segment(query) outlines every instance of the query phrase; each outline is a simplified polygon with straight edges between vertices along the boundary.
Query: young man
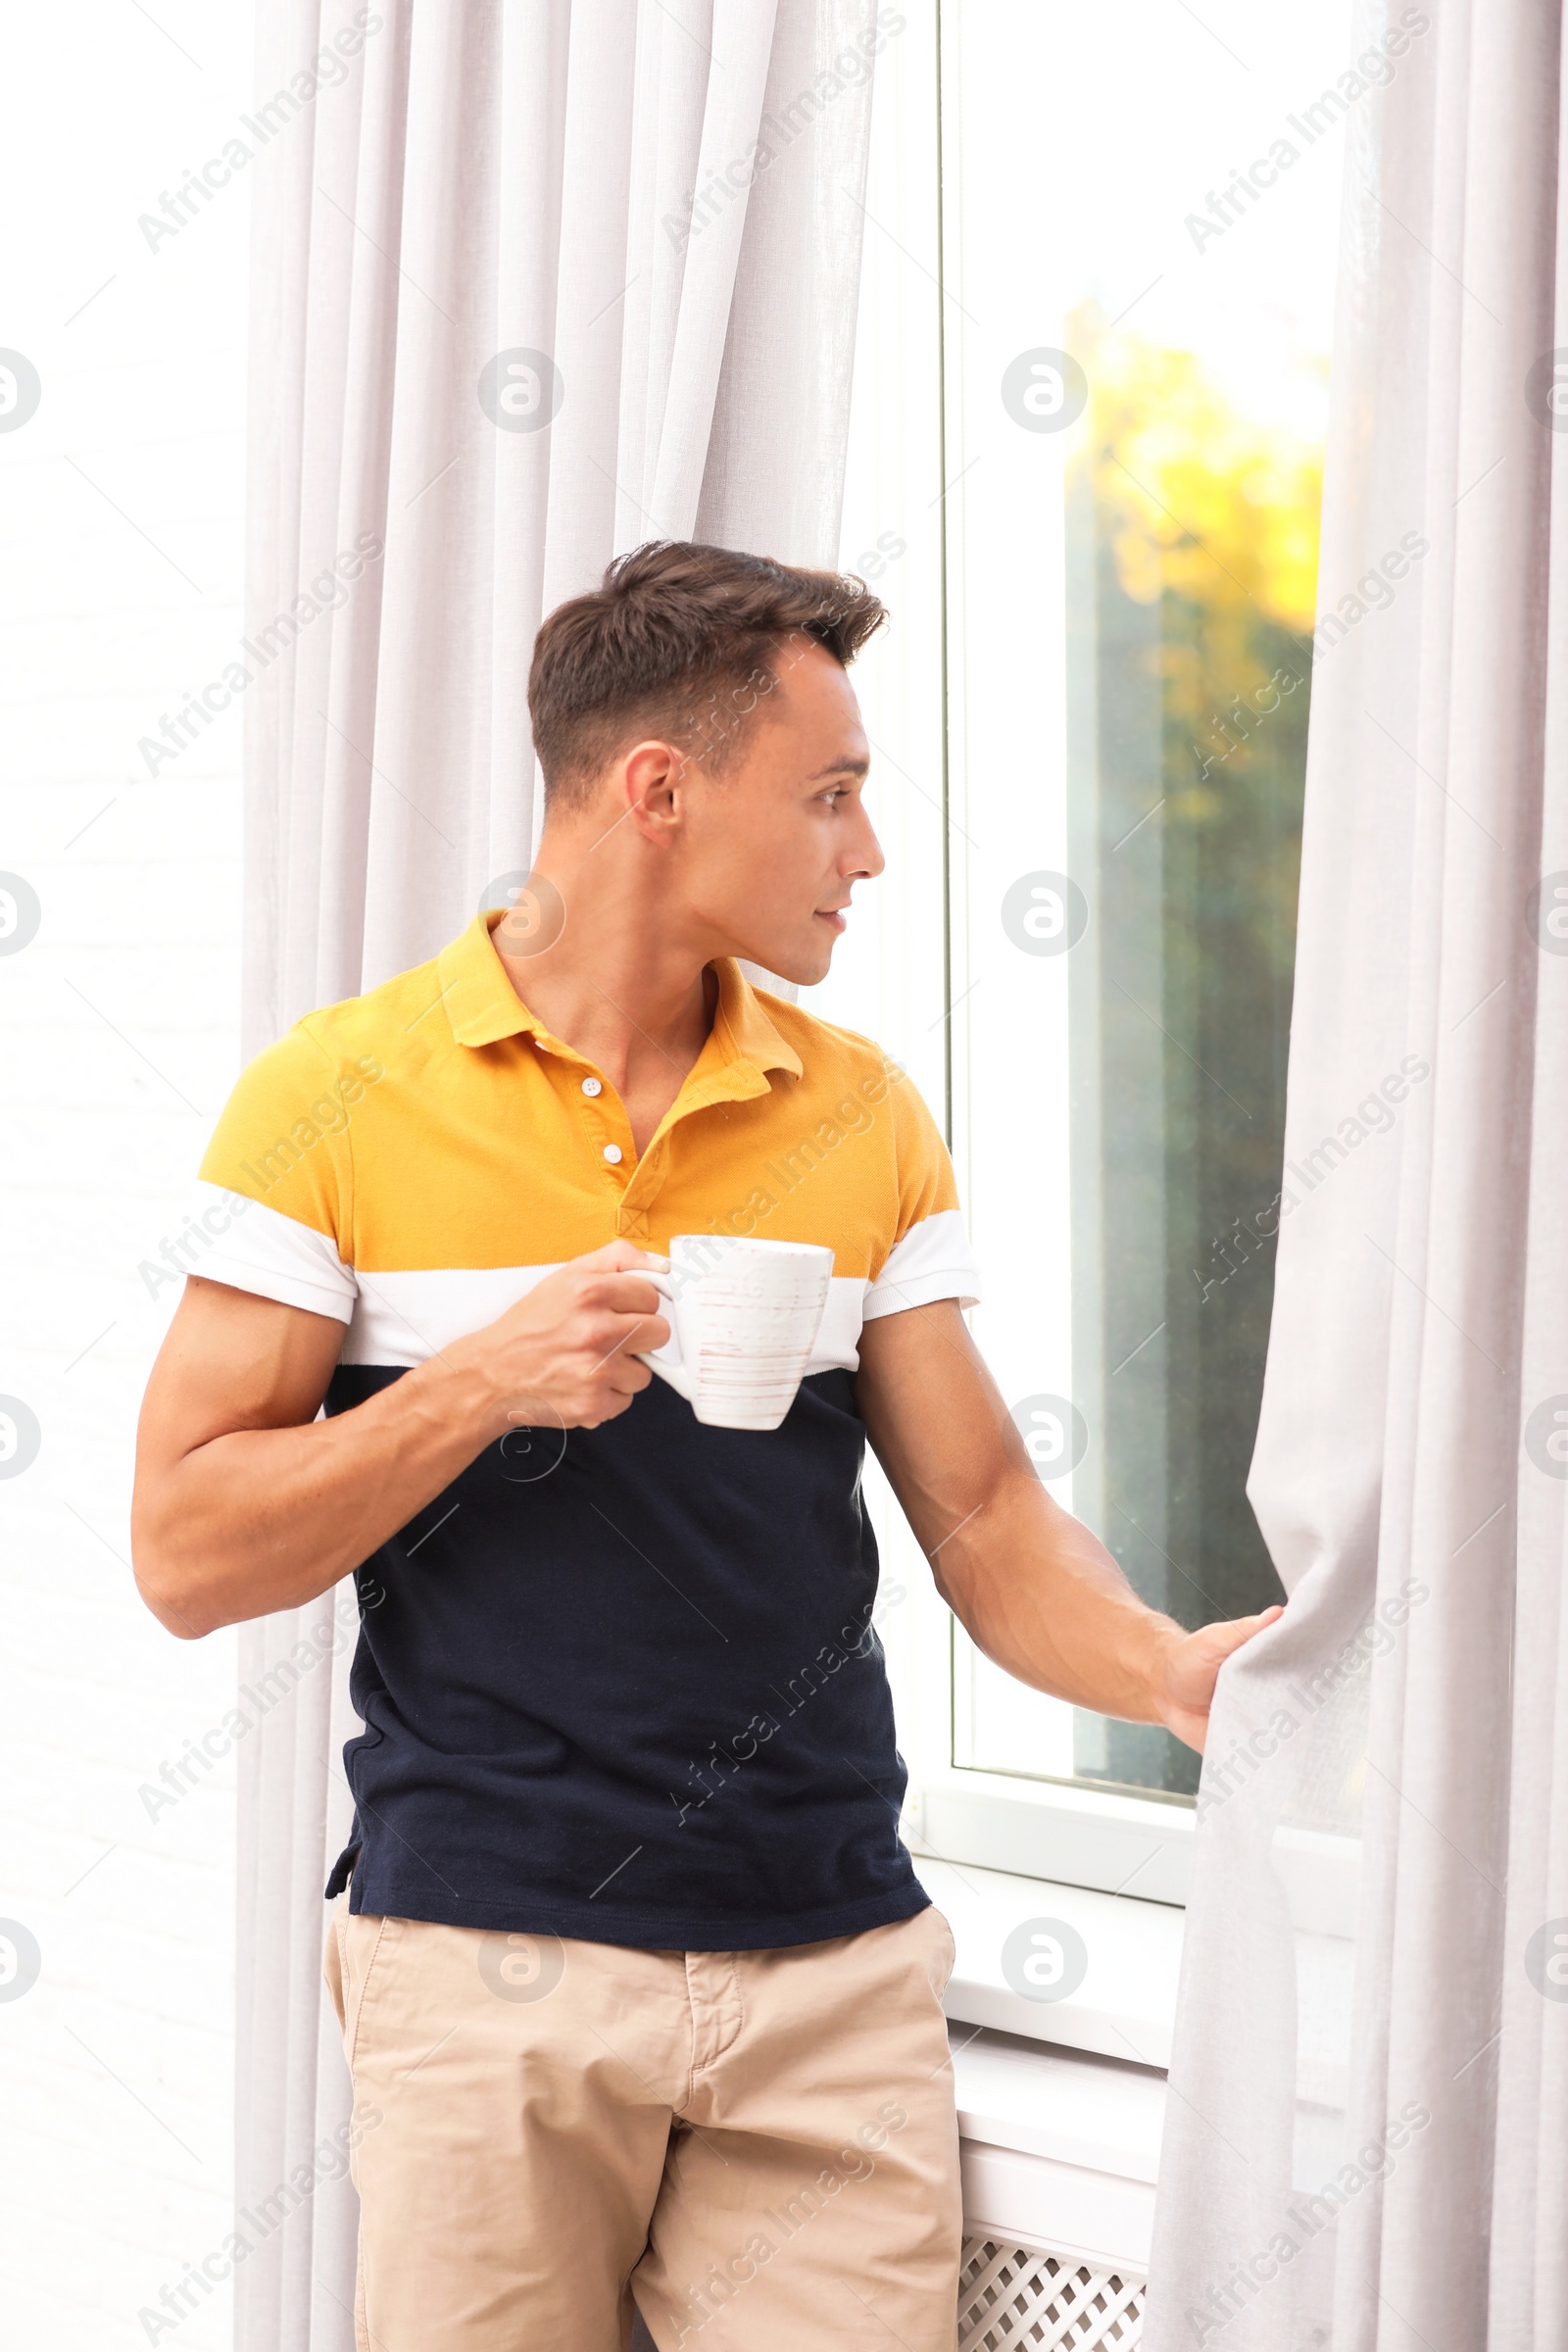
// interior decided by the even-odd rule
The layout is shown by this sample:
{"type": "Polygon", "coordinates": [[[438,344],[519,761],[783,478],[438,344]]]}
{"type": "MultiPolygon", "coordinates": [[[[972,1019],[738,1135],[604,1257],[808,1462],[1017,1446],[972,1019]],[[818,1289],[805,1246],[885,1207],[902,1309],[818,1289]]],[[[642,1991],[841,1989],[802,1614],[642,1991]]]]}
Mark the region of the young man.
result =
{"type": "Polygon", "coordinates": [[[896,1832],[905,1782],[872,1610],[878,1569],[858,1485],[868,1435],[949,1602],[989,1656],[1039,1689],[1200,1742],[1218,1666],[1265,1618],[1186,1632],[1141,1605],[1102,1546],[1041,1485],[961,1317],[978,1293],[945,1148],[911,1084],[873,1046],[746,983],[740,957],[807,987],[824,978],[855,884],[884,865],[861,797],[869,757],[847,666],[885,612],[862,584],[716,549],[662,543],[624,558],[539,632],[529,701],[548,800],[537,868],[513,914],[481,917],[432,962],[303,1021],[243,1074],[202,1168],[224,1231],[188,1286],[148,1388],[132,1531],[139,1587],[162,1623],[183,1637],[311,1600],[354,1572],[364,1616],[352,1689],[367,1729],[345,1748],[356,1829],[334,1872],[326,1966],[355,2080],[362,2209],[358,2339],[365,2352],[618,2352],[639,2304],[657,2344],[760,2352],[874,2344],[952,2352],[960,2224],[956,2131],[940,2000],[954,1953],[896,1832]],[[649,1269],[681,1231],[827,1245],[835,1272],[815,1358],[784,1425],[765,1435],[705,1426],[641,1358],[670,1339],[649,1269]]]}

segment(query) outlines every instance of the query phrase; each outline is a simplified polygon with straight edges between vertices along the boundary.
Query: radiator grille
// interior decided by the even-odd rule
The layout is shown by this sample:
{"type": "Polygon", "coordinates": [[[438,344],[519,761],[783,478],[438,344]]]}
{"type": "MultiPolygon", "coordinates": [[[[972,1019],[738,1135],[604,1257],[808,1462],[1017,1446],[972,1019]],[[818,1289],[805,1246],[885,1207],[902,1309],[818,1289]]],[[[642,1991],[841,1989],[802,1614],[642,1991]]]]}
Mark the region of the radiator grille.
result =
{"type": "Polygon", "coordinates": [[[1136,2277],[1094,2267],[1067,2257],[975,2237],[964,2243],[958,2303],[958,2352],[1130,2352],[1140,2342],[1144,2281],[1136,2277]]]}

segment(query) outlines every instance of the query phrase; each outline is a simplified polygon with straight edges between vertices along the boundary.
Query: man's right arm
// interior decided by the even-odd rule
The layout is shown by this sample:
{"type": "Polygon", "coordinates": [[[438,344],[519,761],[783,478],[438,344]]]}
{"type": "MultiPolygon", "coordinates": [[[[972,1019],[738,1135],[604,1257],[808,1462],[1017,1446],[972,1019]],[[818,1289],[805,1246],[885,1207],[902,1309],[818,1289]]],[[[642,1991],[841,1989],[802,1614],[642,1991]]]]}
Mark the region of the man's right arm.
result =
{"type": "Polygon", "coordinates": [[[662,1262],[618,1241],[547,1276],[492,1325],[464,1337],[350,1411],[317,1420],[343,1341],[341,1321],[191,1276],[152,1372],[139,1423],[131,1532],[137,1587],[160,1622],[184,1639],[308,1601],[331,1588],[440,1494],[489,1444],[514,1426],[594,1427],[623,1411],[653,1375],[631,1352],[660,1347],[669,1336],[658,1293],[638,1269],[662,1262]]]}

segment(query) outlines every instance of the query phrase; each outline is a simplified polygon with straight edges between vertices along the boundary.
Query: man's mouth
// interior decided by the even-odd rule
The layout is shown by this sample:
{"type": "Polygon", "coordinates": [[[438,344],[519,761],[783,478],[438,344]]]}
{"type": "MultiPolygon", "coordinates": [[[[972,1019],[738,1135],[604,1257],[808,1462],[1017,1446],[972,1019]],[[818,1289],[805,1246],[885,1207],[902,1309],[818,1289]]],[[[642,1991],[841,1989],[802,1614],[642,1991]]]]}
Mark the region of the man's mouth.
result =
{"type": "Polygon", "coordinates": [[[846,927],[846,910],[841,908],[816,909],[816,918],[830,924],[837,933],[842,933],[846,927]]]}

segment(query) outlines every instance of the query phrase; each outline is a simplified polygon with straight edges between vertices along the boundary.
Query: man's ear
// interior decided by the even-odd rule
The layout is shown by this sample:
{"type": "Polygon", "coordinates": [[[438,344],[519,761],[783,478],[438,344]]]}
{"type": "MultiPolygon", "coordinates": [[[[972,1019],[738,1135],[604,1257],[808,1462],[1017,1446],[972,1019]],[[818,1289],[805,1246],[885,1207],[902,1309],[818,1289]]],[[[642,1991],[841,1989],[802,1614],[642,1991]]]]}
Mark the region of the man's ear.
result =
{"type": "Polygon", "coordinates": [[[662,845],[669,840],[680,824],[682,791],[692,764],[676,747],[666,741],[651,739],[635,745],[621,760],[619,796],[626,818],[649,842],[662,845]]]}

